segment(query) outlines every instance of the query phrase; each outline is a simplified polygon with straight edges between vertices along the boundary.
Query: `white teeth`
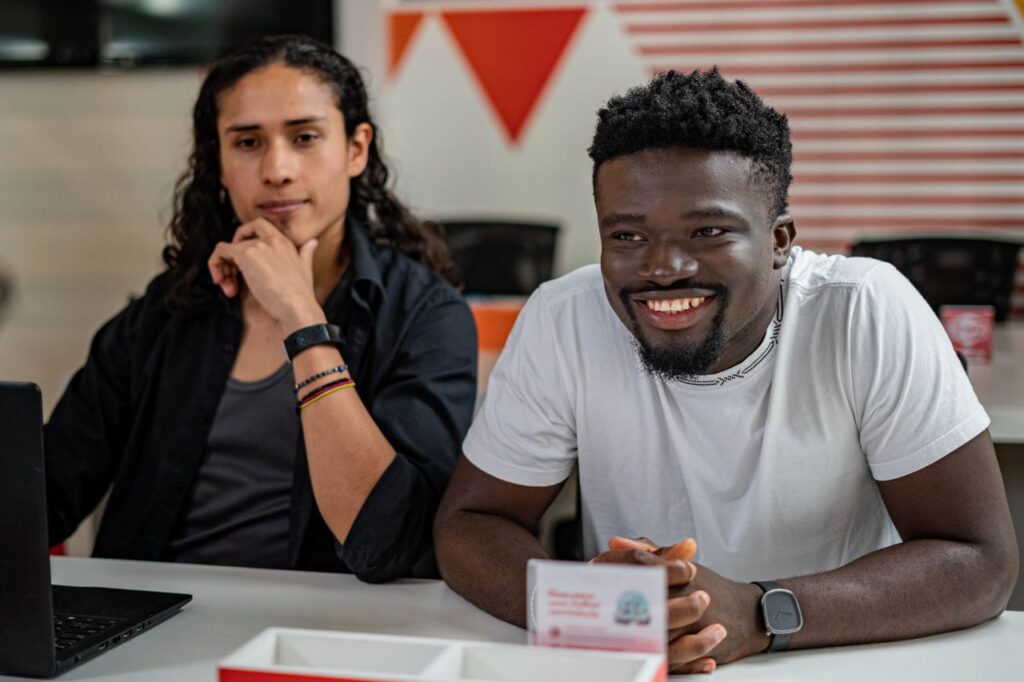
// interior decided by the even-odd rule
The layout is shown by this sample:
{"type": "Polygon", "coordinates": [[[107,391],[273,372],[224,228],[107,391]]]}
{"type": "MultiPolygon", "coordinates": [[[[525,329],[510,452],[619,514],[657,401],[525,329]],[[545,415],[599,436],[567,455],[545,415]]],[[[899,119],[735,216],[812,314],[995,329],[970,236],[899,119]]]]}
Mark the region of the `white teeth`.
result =
{"type": "Polygon", "coordinates": [[[707,298],[681,298],[683,299],[663,300],[649,300],[645,301],[648,308],[654,311],[659,312],[677,313],[695,308],[701,305],[707,298]]]}

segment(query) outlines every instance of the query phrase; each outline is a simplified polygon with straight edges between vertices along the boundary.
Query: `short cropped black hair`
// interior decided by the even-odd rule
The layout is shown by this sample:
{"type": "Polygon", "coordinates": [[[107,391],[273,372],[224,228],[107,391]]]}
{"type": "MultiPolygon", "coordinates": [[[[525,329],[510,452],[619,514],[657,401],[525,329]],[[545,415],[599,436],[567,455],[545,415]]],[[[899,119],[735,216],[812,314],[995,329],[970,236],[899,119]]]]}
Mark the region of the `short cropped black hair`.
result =
{"type": "Polygon", "coordinates": [[[734,151],[748,157],[771,193],[774,215],[786,213],[788,191],[791,181],[792,149],[787,118],[767,105],[742,81],[729,82],[715,69],[708,71],[695,71],[688,75],[672,71],[660,74],[644,85],[632,88],[624,95],[613,97],[598,113],[598,121],[589,154],[593,162],[593,178],[595,182],[600,164],[614,158],[652,149],[682,148],[734,151]]]}

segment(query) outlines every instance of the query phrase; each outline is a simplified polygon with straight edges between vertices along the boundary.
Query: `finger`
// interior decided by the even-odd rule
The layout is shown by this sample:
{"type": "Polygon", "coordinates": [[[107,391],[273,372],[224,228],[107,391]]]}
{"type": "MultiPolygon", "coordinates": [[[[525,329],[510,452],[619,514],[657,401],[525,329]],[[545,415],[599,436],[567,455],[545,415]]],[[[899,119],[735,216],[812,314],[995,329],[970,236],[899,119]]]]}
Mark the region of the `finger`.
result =
{"type": "Polygon", "coordinates": [[[698,622],[703,616],[710,602],[709,594],[701,589],[692,594],[681,597],[670,598],[667,602],[668,608],[667,625],[670,630],[686,627],[698,622]]]}
{"type": "Polygon", "coordinates": [[[213,283],[221,288],[226,296],[233,297],[237,292],[237,267],[234,261],[234,253],[230,245],[224,242],[220,242],[215,247],[213,252],[208,260],[208,267],[213,283]]]}
{"type": "Polygon", "coordinates": [[[666,562],[662,559],[666,568],[667,578],[667,584],[670,588],[684,586],[692,582],[698,573],[697,565],[690,562],[674,560],[666,562]]]}
{"type": "Polygon", "coordinates": [[[313,284],[313,260],[319,242],[315,239],[311,239],[302,245],[299,251],[300,259],[303,265],[304,271],[308,277],[309,284],[313,284]]]}
{"type": "Polygon", "coordinates": [[[216,247],[208,262],[214,283],[220,286],[225,295],[230,298],[234,297],[240,291],[241,274],[237,259],[241,255],[243,250],[225,242],[221,242],[216,247]]]}
{"type": "Polygon", "coordinates": [[[715,647],[724,640],[727,635],[725,628],[720,624],[716,623],[707,626],[695,634],[684,634],[669,643],[669,659],[672,663],[674,673],[676,666],[682,667],[688,664],[696,662],[700,659],[709,656],[715,647]]]}
{"type": "Polygon", "coordinates": [[[247,240],[257,238],[258,236],[255,227],[252,222],[251,222],[240,225],[234,232],[231,243],[236,243],[247,240]]]}
{"type": "Polygon", "coordinates": [[[648,551],[636,549],[607,551],[591,559],[588,563],[600,563],[627,564],[651,566],[663,566],[666,570],[666,583],[670,590],[674,587],[684,586],[692,581],[697,573],[697,566],[689,562],[675,561],[668,561],[648,551]]]}
{"type": "Polygon", "coordinates": [[[270,239],[281,235],[280,230],[272,223],[261,217],[250,221],[241,225],[236,229],[232,239],[232,243],[253,239],[270,239]]]}
{"type": "Polygon", "coordinates": [[[672,667],[669,673],[676,674],[711,674],[717,667],[717,663],[713,658],[707,657],[694,660],[688,663],[672,667]]]}
{"type": "Polygon", "coordinates": [[[686,561],[691,561],[695,555],[697,550],[697,543],[693,538],[688,538],[670,547],[662,549],[659,553],[662,556],[669,559],[676,559],[686,561]]]}
{"type": "Polygon", "coordinates": [[[640,564],[641,565],[660,566],[665,564],[664,560],[652,553],[648,551],[640,549],[623,549],[605,552],[593,558],[590,563],[640,564]]]}
{"type": "Polygon", "coordinates": [[[658,546],[646,538],[642,538],[632,539],[619,536],[612,536],[607,543],[610,550],[620,550],[635,549],[653,552],[658,550],[658,546]]]}
{"type": "Polygon", "coordinates": [[[262,239],[270,239],[283,236],[280,228],[268,219],[260,217],[253,220],[249,223],[257,236],[262,239]]]}

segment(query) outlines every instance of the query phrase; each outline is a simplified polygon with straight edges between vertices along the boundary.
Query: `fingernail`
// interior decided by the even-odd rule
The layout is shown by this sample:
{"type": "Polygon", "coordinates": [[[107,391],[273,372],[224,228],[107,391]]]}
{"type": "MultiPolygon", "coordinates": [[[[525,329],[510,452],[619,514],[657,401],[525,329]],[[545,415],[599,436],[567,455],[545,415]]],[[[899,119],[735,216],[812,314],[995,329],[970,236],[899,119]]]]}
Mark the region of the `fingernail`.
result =
{"type": "Polygon", "coordinates": [[[696,594],[697,597],[702,606],[706,607],[710,603],[710,599],[709,594],[703,591],[698,591],[696,594]]]}
{"type": "Polygon", "coordinates": [[[702,672],[706,674],[712,673],[716,669],[716,665],[715,661],[711,660],[707,662],[703,665],[702,672]]]}

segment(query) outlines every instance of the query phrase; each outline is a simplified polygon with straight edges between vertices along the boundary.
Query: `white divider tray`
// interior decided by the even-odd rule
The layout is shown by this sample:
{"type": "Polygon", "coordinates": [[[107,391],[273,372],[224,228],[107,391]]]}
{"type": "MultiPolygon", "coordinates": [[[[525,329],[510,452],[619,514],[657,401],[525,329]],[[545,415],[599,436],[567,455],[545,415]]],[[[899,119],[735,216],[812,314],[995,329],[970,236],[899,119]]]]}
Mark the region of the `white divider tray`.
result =
{"type": "Polygon", "coordinates": [[[524,645],[297,629],[269,628],[219,663],[220,682],[368,682],[454,682],[458,681],[495,682],[564,682],[575,680],[594,682],[660,682],[666,680],[666,664],[664,655],[554,648],[524,645]]]}

